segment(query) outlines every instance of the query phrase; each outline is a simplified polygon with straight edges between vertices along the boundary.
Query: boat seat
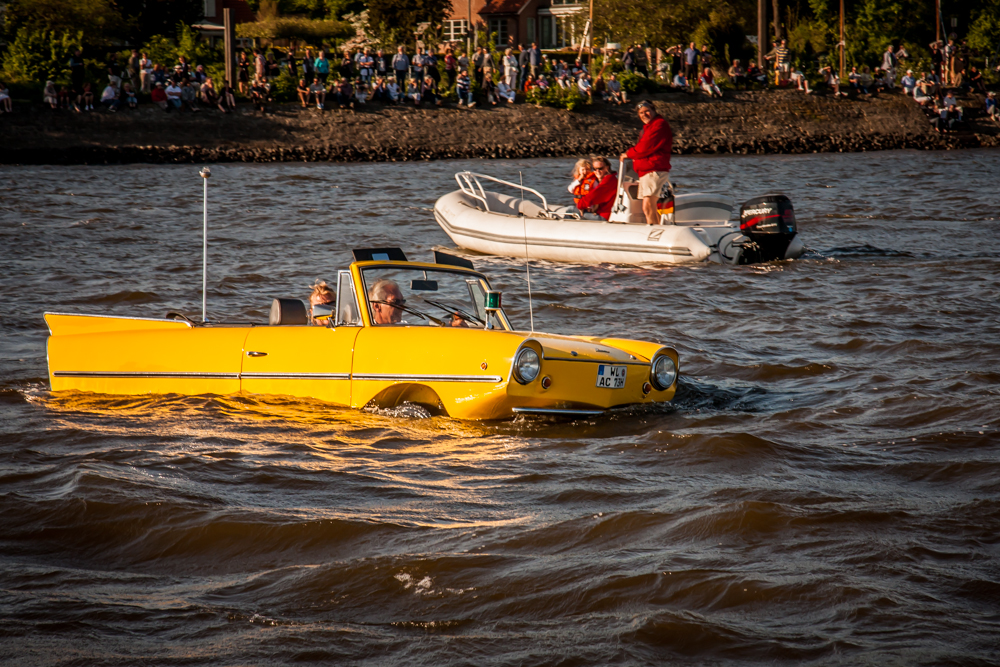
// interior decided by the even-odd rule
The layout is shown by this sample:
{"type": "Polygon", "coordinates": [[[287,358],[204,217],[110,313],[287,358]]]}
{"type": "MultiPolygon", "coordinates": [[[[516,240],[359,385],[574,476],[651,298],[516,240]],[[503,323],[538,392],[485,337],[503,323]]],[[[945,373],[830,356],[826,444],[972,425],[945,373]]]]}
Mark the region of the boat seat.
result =
{"type": "Polygon", "coordinates": [[[277,298],[272,301],[269,318],[269,323],[271,326],[292,325],[304,325],[308,324],[308,314],[304,303],[298,299],[283,299],[277,298]]]}

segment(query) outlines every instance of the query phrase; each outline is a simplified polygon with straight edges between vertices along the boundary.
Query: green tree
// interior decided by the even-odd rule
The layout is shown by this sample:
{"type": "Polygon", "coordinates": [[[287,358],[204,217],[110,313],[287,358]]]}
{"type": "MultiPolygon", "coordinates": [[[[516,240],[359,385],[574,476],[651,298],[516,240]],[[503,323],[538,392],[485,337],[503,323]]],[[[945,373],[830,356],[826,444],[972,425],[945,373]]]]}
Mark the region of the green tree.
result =
{"type": "Polygon", "coordinates": [[[367,7],[369,14],[369,24],[376,39],[381,40],[383,35],[378,32],[388,26],[401,42],[411,42],[418,23],[427,22],[434,26],[439,26],[451,14],[452,0],[368,0],[367,7]]]}
{"type": "Polygon", "coordinates": [[[84,45],[104,47],[127,32],[129,22],[112,0],[10,0],[5,8],[4,33],[12,42],[20,32],[26,29],[32,34],[47,32],[61,35],[82,33],[84,45]]]}
{"type": "Polygon", "coordinates": [[[176,63],[180,55],[185,56],[189,63],[211,65],[222,61],[221,48],[213,47],[206,41],[202,40],[198,31],[181,23],[176,26],[176,38],[171,38],[161,35],[153,36],[144,46],[144,50],[153,62],[168,66],[172,63],[176,63]]]}
{"type": "Polygon", "coordinates": [[[21,27],[4,60],[4,73],[9,80],[26,83],[35,83],[49,79],[66,81],[69,77],[69,59],[71,54],[82,45],[83,34],[81,30],[73,34],[21,27]]]}
{"type": "Polygon", "coordinates": [[[970,47],[983,55],[992,55],[1000,51],[1000,0],[991,0],[975,14],[968,35],[968,42],[970,47]]]}
{"type": "Polygon", "coordinates": [[[126,40],[133,45],[145,44],[152,36],[171,33],[179,22],[188,25],[196,24],[204,17],[204,0],[113,0],[123,17],[127,17],[126,40]]]}

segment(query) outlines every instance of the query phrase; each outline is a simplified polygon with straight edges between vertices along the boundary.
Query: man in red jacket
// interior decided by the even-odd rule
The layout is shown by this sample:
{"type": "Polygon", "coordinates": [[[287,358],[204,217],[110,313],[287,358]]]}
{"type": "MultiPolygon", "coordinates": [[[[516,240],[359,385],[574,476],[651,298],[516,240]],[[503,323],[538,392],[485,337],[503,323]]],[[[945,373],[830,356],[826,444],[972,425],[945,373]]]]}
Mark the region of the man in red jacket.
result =
{"type": "Polygon", "coordinates": [[[617,192],[617,173],[612,171],[609,161],[603,157],[595,157],[591,162],[593,171],[599,179],[598,185],[580,199],[578,203],[579,211],[595,212],[605,220],[609,219],[617,192]]]}
{"type": "Polygon", "coordinates": [[[657,202],[664,186],[669,182],[670,158],[672,146],[672,131],[668,122],[657,113],[652,103],[644,100],[637,106],[638,115],[644,126],[637,145],[621,155],[622,159],[629,158],[633,159],[633,167],[640,178],[639,182],[638,195],[643,201],[643,210],[648,225],[659,225],[659,215],[657,209],[657,202]]]}

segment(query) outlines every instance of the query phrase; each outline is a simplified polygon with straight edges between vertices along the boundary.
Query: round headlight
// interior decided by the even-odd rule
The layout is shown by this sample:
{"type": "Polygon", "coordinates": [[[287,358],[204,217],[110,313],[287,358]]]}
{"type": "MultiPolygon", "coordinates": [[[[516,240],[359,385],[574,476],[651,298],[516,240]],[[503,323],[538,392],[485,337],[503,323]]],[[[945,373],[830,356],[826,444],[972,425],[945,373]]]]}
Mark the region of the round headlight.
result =
{"type": "Polygon", "coordinates": [[[662,391],[668,389],[676,379],[677,373],[676,365],[671,357],[663,355],[656,358],[653,363],[651,375],[651,379],[653,384],[656,389],[662,391]]]}
{"type": "Polygon", "coordinates": [[[520,351],[515,359],[514,368],[514,375],[516,380],[522,384],[527,384],[536,379],[540,371],[540,360],[538,355],[534,349],[526,347],[520,351]]]}

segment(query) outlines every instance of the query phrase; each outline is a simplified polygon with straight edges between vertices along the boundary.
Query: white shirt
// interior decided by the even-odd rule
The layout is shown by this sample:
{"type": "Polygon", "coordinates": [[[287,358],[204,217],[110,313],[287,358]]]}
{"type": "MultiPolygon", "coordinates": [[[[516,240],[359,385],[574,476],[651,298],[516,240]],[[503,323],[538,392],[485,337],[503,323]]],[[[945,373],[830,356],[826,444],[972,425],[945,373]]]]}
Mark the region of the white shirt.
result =
{"type": "Polygon", "coordinates": [[[115,89],[110,85],[104,89],[101,99],[103,101],[107,101],[115,99],[117,95],[115,89]]]}
{"type": "Polygon", "coordinates": [[[170,84],[165,91],[168,98],[179,99],[182,94],[181,88],[174,84],[170,84]]]}

